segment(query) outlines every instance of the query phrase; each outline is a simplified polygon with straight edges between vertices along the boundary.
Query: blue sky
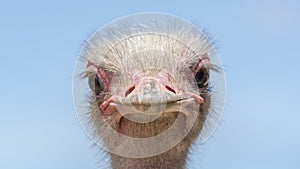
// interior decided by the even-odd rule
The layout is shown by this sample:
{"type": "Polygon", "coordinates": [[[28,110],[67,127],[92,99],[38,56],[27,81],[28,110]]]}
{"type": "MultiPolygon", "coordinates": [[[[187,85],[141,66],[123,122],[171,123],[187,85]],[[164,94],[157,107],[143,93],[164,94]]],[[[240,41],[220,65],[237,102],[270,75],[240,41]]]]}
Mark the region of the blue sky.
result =
{"type": "Polygon", "coordinates": [[[300,112],[299,108],[300,82],[300,56],[299,52],[300,36],[300,2],[295,0],[211,1],[177,1],[162,1],[154,0],[145,2],[139,1],[61,1],[55,0],[46,2],[29,0],[27,1],[18,1],[0,2],[0,75],[1,79],[0,88],[0,137],[0,168],[11,169],[79,169],[96,168],[97,159],[88,139],[81,129],[77,121],[72,102],[71,86],[73,69],[77,56],[83,43],[95,30],[114,19],[137,12],[164,12],[180,16],[207,29],[216,41],[221,59],[224,64],[227,82],[227,98],[225,111],[221,124],[213,137],[196,152],[192,156],[189,168],[218,169],[222,168],[231,169],[280,169],[284,168],[293,169],[300,169],[300,112]]]}

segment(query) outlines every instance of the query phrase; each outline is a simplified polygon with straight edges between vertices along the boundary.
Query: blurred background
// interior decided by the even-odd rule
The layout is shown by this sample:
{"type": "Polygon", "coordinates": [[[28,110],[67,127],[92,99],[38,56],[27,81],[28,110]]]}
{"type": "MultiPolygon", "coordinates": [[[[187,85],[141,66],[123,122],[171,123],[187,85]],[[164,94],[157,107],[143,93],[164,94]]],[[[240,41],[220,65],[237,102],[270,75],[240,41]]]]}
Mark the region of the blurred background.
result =
{"type": "Polygon", "coordinates": [[[74,110],[72,100],[72,78],[73,68],[83,43],[92,33],[105,24],[124,15],[140,12],[161,12],[168,13],[182,17],[206,29],[214,37],[222,61],[224,65],[227,81],[227,98],[224,115],[221,123],[213,137],[206,143],[199,146],[199,150],[192,153],[188,168],[199,169],[218,169],[222,168],[231,169],[300,169],[300,111],[299,107],[300,85],[300,53],[300,1],[294,0],[256,0],[240,1],[236,0],[222,1],[200,1],[192,0],[180,1],[176,0],[162,1],[157,0],[147,1],[60,1],[56,0],[48,1],[37,1],[32,0],[20,1],[0,1],[0,148],[0,169],[96,169],[100,164],[91,142],[81,129],[74,110]]]}

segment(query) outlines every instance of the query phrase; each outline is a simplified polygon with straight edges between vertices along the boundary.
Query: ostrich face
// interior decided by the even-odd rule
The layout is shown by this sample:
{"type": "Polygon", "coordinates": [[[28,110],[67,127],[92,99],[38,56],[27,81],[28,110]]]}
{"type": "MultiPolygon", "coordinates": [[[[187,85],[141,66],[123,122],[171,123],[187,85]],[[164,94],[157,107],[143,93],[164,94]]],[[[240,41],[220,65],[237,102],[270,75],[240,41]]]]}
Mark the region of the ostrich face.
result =
{"type": "MultiPolygon", "coordinates": [[[[113,22],[94,34],[86,43],[81,53],[84,63],[78,66],[78,73],[82,73],[82,68],[87,78],[90,90],[88,111],[78,116],[85,129],[97,144],[117,155],[131,157],[147,157],[160,154],[178,145],[183,145],[186,150],[201,133],[203,142],[214,130],[221,116],[219,111],[211,110],[211,103],[214,103],[214,95],[211,91],[211,75],[219,65],[215,67],[216,55],[215,50],[205,34],[193,25],[176,17],[162,14],[155,15],[151,14],[142,14],[142,16],[134,15],[113,22]]],[[[82,91],[82,86],[78,86],[74,91],[82,91]]],[[[219,107],[223,107],[222,100],[219,107]]]]}
{"type": "MultiPolygon", "coordinates": [[[[190,64],[186,64],[185,56],[171,56],[163,52],[144,51],[136,55],[125,57],[121,63],[131,63],[118,66],[118,70],[114,72],[110,72],[110,67],[105,64],[97,64],[90,61],[86,68],[91,70],[89,77],[89,84],[95,98],[94,104],[102,118],[113,128],[122,134],[134,137],[151,137],[159,134],[167,130],[174,122],[178,117],[181,133],[186,129],[186,122],[188,118],[195,118],[198,114],[203,116],[208,111],[199,107],[208,107],[210,101],[207,94],[209,75],[209,66],[211,66],[209,59],[206,54],[194,61],[190,64]],[[197,112],[189,112],[188,106],[197,106],[197,112]],[[175,60],[170,63],[171,58],[175,60]]],[[[196,123],[199,128],[203,120],[197,120],[196,123]]]]}

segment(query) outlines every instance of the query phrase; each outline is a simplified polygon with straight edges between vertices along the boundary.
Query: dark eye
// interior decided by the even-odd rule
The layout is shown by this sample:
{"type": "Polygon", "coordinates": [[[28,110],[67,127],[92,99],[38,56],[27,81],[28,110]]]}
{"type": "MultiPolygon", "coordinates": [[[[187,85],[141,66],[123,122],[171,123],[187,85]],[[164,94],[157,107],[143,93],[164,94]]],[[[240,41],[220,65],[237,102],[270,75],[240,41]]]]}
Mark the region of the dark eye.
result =
{"type": "Polygon", "coordinates": [[[208,69],[204,68],[200,68],[202,69],[198,70],[196,74],[195,73],[195,78],[198,88],[202,88],[206,86],[207,86],[209,78],[209,73],[208,69]]]}
{"type": "Polygon", "coordinates": [[[91,89],[92,89],[96,96],[100,95],[104,90],[104,85],[103,81],[100,80],[97,75],[92,75],[94,76],[89,77],[89,85],[91,89]]]}

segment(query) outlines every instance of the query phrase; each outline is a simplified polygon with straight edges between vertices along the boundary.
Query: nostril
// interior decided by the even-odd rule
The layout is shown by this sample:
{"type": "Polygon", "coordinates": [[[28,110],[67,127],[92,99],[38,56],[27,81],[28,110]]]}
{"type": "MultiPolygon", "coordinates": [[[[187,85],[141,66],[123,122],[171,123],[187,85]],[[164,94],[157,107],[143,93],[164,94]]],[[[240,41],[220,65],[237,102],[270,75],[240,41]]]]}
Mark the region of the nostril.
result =
{"type": "Polygon", "coordinates": [[[125,97],[131,93],[132,93],[132,92],[135,88],[135,86],[133,86],[129,88],[125,93],[125,97]]]}
{"type": "Polygon", "coordinates": [[[176,93],[176,91],[172,88],[171,87],[166,85],[166,87],[165,85],[166,89],[174,93],[175,95],[176,93]]]}

